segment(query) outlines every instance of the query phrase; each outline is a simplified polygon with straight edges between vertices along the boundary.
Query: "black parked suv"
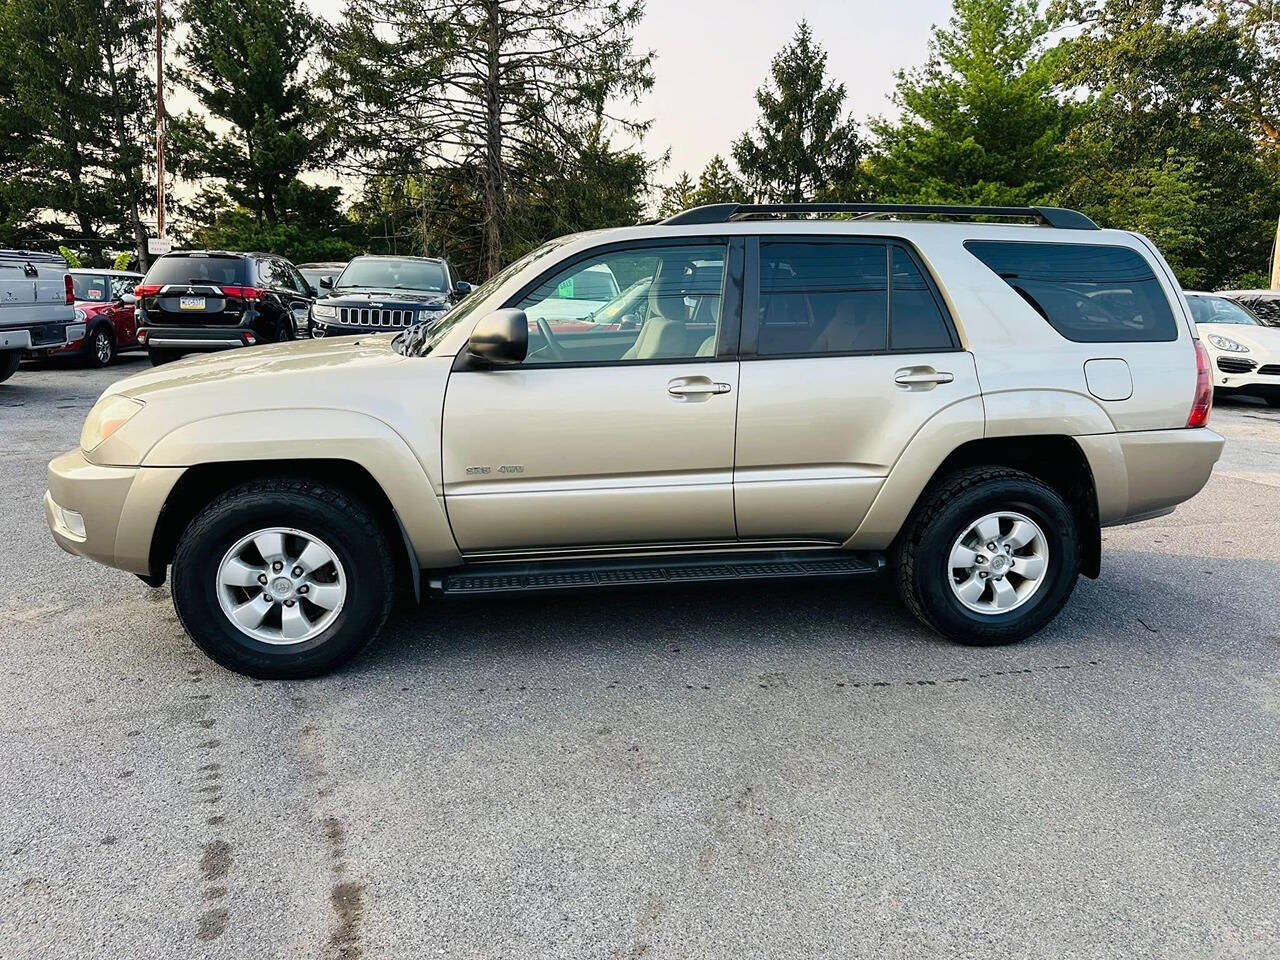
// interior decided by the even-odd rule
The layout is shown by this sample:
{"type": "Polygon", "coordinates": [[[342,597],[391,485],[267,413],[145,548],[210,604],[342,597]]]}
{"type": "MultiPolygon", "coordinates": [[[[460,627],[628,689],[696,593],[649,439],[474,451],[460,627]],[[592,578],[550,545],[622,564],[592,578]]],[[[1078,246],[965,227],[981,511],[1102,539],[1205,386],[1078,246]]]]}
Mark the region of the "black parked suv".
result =
{"type": "Polygon", "coordinates": [[[292,263],[272,254],[212,251],[183,251],[158,257],[136,289],[138,340],[145,345],[153,364],[165,363],[189,352],[226,349],[294,339],[299,329],[305,329],[307,314],[316,293],[292,263]]]}
{"type": "Polygon", "coordinates": [[[451,266],[442,259],[421,257],[361,256],[352,260],[336,279],[329,277],[321,278],[320,285],[325,292],[312,306],[310,330],[313,337],[335,336],[367,333],[373,330],[399,330],[417,323],[434,321],[470,292],[471,285],[459,280],[451,266]]]}

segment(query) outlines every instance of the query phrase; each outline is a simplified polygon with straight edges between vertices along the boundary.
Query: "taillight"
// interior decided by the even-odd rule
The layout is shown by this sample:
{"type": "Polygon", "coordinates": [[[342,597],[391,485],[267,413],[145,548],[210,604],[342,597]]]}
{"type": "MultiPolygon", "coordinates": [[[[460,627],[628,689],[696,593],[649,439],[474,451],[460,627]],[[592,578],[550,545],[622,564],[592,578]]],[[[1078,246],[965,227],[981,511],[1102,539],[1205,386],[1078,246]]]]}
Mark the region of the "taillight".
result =
{"type": "Polygon", "coordinates": [[[1193,340],[1197,361],[1197,376],[1195,397],[1186,426],[1190,428],[1207,426],[1213,399],[1213,387],[1211,378],[1209,354],[1199,339],[1193,340]]]}
{"type": "Polygon", "coordinates": [[[74,303],[75,299],[73,277],[69,274],[64,274],[65,303],[70,304],[74,303]]]}
{"type": "Polygon", "coordinates": [[[261,289],[249,286],[223,285],[221,289],[224,296],[240,298],[246,300],[260,300],[264,292],[261,289]]]}
{"type": "Polygon", "coordinates": [[[134,295],[136,299],[140,299],[158,294],[161,288],[160,285],[137,285],[134,290],[134,295]]]}

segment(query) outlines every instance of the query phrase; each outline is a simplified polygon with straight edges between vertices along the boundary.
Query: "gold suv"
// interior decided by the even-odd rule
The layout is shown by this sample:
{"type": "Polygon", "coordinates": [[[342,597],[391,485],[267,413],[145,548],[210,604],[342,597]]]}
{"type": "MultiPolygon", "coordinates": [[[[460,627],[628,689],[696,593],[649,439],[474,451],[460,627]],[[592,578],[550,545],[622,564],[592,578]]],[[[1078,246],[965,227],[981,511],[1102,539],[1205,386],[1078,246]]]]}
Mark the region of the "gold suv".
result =
{"type": "Polygon", "coordinates": [[[176,612],[194,641],[221,665],[258,677],[298,677],[322,673],[353,657],[376,635],[398,592],[450,596],[713,580],[843,578],[877,574],[887,564],[906,605],[927,626],[961,643],[1000,644],[1024,638],[1051,620],[1067,601],[1079,574],[1099,575],[1101,527],[1165,514],[1204,486],[1224,442],[1206,426],[1212,395],[1207,358],[1170,267],[1144,236],[1102,229],[1069,209],[850,205],[724,206],[693,208],[660,223],[558,238],[507,267],[440,319],[398,334],[273,345],[180,362],[118,382],[104,393],[85,422],[80,447],[51,462],[45,507],[54,538],[65,549],[162,584],[170,567],[176,612]]]}

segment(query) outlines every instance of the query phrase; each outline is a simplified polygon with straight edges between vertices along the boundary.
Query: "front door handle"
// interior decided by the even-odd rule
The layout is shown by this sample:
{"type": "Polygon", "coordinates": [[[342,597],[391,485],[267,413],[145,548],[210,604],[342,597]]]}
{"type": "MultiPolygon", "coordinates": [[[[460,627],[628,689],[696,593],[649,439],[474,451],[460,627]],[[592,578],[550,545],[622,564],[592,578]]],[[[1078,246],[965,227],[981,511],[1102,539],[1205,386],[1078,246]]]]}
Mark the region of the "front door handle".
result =
{"type": "Polygon", "coordinates": [[[667,382],[667,388],[668,394],[675,399],[683,401],[696,400],[704,400],[714,395],[729,393],[732,389],[729,383],[711,381],[709,377],[696,376],[675,378],[667,382]]]}
{"type": "Polygon", "coordinates": [[[940,384],[950,383],[954,381],[954,375],[949,372],[937,371],[930,367],[903,368],[897,371],[894,379],[895,383],[908,389],[917,387],[928,389],[940,384]]]}

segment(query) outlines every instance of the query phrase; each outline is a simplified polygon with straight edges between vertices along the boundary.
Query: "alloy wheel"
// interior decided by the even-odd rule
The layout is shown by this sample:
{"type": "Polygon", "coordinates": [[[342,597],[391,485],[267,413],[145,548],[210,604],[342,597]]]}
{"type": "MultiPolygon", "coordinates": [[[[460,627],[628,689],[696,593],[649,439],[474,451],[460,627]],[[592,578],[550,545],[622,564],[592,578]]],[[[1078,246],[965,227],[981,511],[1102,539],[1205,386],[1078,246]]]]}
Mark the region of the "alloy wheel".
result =
{"type": "Polygon", "coordinates": [[[976,613],[989,616],[1007,613],[1030,600],[1045,581],[1049,562],[1047,538],[1037,523],[1022,513],[1003,511],[988,514],[974,522],[954,542],[948,560],[948,578],[954,595],[968,609],[976,613]]]}

